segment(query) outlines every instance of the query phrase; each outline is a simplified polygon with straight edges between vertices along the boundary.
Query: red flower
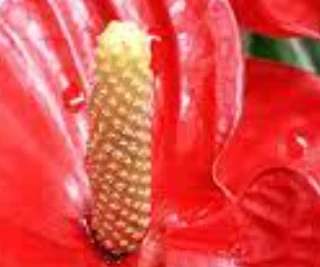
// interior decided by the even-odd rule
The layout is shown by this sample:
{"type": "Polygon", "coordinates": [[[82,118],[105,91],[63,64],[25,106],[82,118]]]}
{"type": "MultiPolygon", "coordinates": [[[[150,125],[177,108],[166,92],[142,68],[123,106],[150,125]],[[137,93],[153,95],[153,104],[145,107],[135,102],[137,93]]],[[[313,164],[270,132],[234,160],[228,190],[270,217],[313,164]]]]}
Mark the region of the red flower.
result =
{"type": "Polygon", "coordinates": [[[90,189],[84,168],[87,116],[80,99],[89,96],[94,82],[93,65],[93,53],[96,37],[111,19],[132,20],[160,38],[153,47],[159,86],[154,102],[153,171],[153,199],[152,224],[139,252],[123,260],[120,266],[305,266],[319,266],[320,230],[318,224],[320,213],[318,152],[319,144],[317,132],[319,123],[317,108],[320,103],[320,80],[310,74],[272,63],[250,60],[246,62],[242,60],[238,30],[233,11],[244,26],[267,33],[281,35],[304,35],[319,38],[320,20],[317,1],[287,0],[246,2],[241,0],[233,0],[230,8],[228,1],[207,0],[123,0],[108,1],[98,0],[2,0],[0,4],[0,102],[2,127],[0,133],[0,266],[68,266],[85,267],[114,265],[105,261],[86,234],[84,219],[90,194],[90,189]],[[243,81],[246,81],[243,101],[243,81]]]}

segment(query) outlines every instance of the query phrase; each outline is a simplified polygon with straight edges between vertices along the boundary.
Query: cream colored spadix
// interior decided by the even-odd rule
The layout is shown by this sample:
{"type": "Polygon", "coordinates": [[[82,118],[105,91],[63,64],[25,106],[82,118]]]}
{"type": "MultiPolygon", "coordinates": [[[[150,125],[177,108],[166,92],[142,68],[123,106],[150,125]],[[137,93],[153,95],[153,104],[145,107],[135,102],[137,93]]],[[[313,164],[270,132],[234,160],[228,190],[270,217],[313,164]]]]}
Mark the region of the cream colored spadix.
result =
{"type": "Polygon", "coordinates": [[[149,224],[150,218],[151,150],[150,144],[151,140],[150,117],[149,107],[152,87],[152,73],[150,67],[151,55],[148,35],[131,22],[112,22],[98,38],[98,44],[95,55],[97,84],[92,94],[89,107],[90,130],[90,136],[88,144],[87,163],[88,174],[91,182],[93,199],[89,226],[96,240],[107,250],[116,255],[127,253],[137,248],[142,239],[149,224]]]}

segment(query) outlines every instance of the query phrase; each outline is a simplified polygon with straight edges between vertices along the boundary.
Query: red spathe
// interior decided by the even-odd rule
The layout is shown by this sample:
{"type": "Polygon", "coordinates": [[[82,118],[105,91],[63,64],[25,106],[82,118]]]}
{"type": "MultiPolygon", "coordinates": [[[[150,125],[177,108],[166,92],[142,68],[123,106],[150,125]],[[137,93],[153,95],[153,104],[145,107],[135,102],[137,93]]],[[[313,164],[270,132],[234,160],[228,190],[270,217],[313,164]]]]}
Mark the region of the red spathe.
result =
{"type": "MultiPolygon", "coordinates": [[[[313,177],[317,175],[316,160],[317,144],[313,129],[317,125],[315,111],[320,81],[312,76],[276,65],[251,62],[246,70],[247,92],[243,117],[237,126],[243,101],[243,63],[237,25],[228,1],[181,0],[161,1],[134,0],[128,1],[68,0],[60,1],[3,0],[0,4],[0,120],[2,124],[0,132],[0,266],[73,266],[82,267],[109,266],[86,236],[83,222],[91,192],[83,166],[87,133],[86,108],[70,111],[65,101],[65,91],[72,86],[89,98],[94,85],[93,68],[93,55],[96,37],[111,19],[119,18],[134,21],[156,38],[152,45],[157,86],[154,97],[153,138],[153,224],[140,252],[122,262],[122,266],[160,266],[178,267],[183,261],[185,266],[236,266],[262,262],[259,253],[274,240],[267,238],[274,233],[268,229],[251,238],[250,228],[255,229],[258,223],[244,215],[247,199],[251,208],[255,203],[251,197],[251,191],[259,191],[261,181],[272,180],[267,159],[274,158],[295,171],[283,170],[278,173],[284,184],[275,182],[271,191],[284,196],[280,198],[284,203],[293,199],[305,199],[306,206],[294,210],[297,215],[292,219],[290,213],[282,215],[293,221],[296,217],[312,223],[318,219],[318,195],[310,180],[305,181],[311,167],[313,177]],[[300,114],[299,134],[304,138],[297,141],[291,121],[295,119],[298,100],[304,99],[308,108],[300,114]],[[274,136],[289,133],[291,152],[276,150],[274,136]],[[269,131],[261,119],[264,113],[275,119],[274,130],[269,131]],[[282,99],[289,92],[291,96],[282,114],[282,99]],[[253,251],[251,241],[255,239],[260,250],[253,251]],[[306,139],[309,150],[300,149],[306,139]],[[287,188],[292,194],[286,194],[278,188],[287,188]],[[243,145],[243,136],[252,138],[243,145]],[[256,165],[267,166],[253,172],[256,165]],[[263,101],[270,98],[271,105],[263,101]],[[260,150],[258,142],[265,144],[260,150]],[[285,83],[289,76],[291,82],[285,83]]],[[[311,260],[315,253],[302,257],[306,266],[312,266],[311,260]]],[[[280,264],[294,266],[290,257],[288,261],[281,259],[280,264]]],[[[308,34],[292,24],[297,33],[308,34]]],[[[299,250],[305,252],[304,243],[298,243],[299,250]]],[[[280,20],[275,29],[283,27],[280,20]]],[[[308,27],[316,25],[305,22],[308,27]]],[[[311,229],[311,234],[319,231],[311,229]]],[[[289,232],[283,231],[286,238],[289,232]]]]}

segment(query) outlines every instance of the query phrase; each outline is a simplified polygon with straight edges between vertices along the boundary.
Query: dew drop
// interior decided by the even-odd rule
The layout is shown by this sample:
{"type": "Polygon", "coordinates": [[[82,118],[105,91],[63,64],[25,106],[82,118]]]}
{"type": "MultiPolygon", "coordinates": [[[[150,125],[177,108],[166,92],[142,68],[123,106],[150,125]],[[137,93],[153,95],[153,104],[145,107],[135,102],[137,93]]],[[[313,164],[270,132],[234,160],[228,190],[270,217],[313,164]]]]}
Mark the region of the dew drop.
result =
{"type": "Polygon", "coordinates": [[[301,131],[294,130],[296,131],[290,131],[286,138],[285,143],[285,155],[291,159],[297,159],[303,157],[306,151],[309,146],[309,142],[307,137],[306,134],[301,131]]]}
{"type": "Polygon", "coordinates": [[[82,88],[73,83],[71,83],[64,91],[62,96],[64,105],[67,110],[73,113],[77,113],[78,112],[84,107],[85,103],[85,93],[82,88]]]}

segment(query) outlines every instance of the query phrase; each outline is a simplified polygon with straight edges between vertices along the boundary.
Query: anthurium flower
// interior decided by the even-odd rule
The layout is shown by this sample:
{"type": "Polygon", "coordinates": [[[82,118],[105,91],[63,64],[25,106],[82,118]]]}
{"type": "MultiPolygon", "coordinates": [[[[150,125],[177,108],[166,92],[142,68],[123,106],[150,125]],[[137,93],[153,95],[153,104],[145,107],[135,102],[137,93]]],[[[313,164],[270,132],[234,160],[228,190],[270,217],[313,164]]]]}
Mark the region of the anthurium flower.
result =
{"type": "MultiPolygon", "coordinates": [[[[240,23],[269,34],[304,35],[319,37],[319,22],[315,1],[282,1],[273,2],[260,0],[252,4],[252,10],[241,0],[228,1],[182,0],[147,1],[59,0],[34,1],[30,0],[2,0],[0,4],[0,101],[2,126],[0,133],[0,266],[11,266],[159,266],[318,266],[319,229],[317,222],[319,218],[317,115],[320,84],[319,78],[277,64],[243,59],[235,11],[240,23]],[[152,127],[141,134],[150,134],[151,156],[146,158],[151,167],[149,188],[152,192],[150,201],[151,207],[150,222],[139,248],[113,259],[107,251],[115,247],[110,238],[98,227],[106,227],[103,220],[94,230],[90,218],[93,214],[96,192],[107,185],[104,179],[96,191],[93,176],[97,174],[87,166],[87,162],[106,170],[95,157],[106,159],[102,149],[89,150],[95,134],[107,145],[108,128],[100,132],[90,126],[96,116],[103,126],[108,123],[105,116],[99,117],[99,110],[105,111],[113,97],[118,105],[123,100],[115,95],[106,98],[100,97],[104,89],[114,92],[125,79],[120,74],[128,69],[126,64],[116,69],[118,61],[129,59],[124,48],[114,61],[103,59],[111,47],[102,51],[99,63],[99,42],[115,20],[134,24],[132,35],[124,35],[122,26],[115,30],[122,44],[131,46],[150,54],[150,72],[145,76],[154,78],[153,86],[144,88],[152,97],[147,99],[150,114],[138,113],[151,116],[152,127]],[[149,37],[150,47],[142,40],[136,48],[133,36],[149,37]],[[109,72],[107,76],[96,74],[102,62],[109,72]],[[283,18],[278,11],[279,4],[287,10],[283,18]],[[104,233],[99,240],[92,234],[92,230],[104,233]],[[299,9],[310,11],[308,17],[300,16],[299,9]]],[[[149,80],[139,77],[138,87],[146,85],[149,80]]],[[[130,72],[130,86],[136,77],[134,72],[130,72]]],[[[106,34],[107,43],[115,36],[106,34]]],[[[125,242],[124,248],[131,247],[125,242]]]]}

